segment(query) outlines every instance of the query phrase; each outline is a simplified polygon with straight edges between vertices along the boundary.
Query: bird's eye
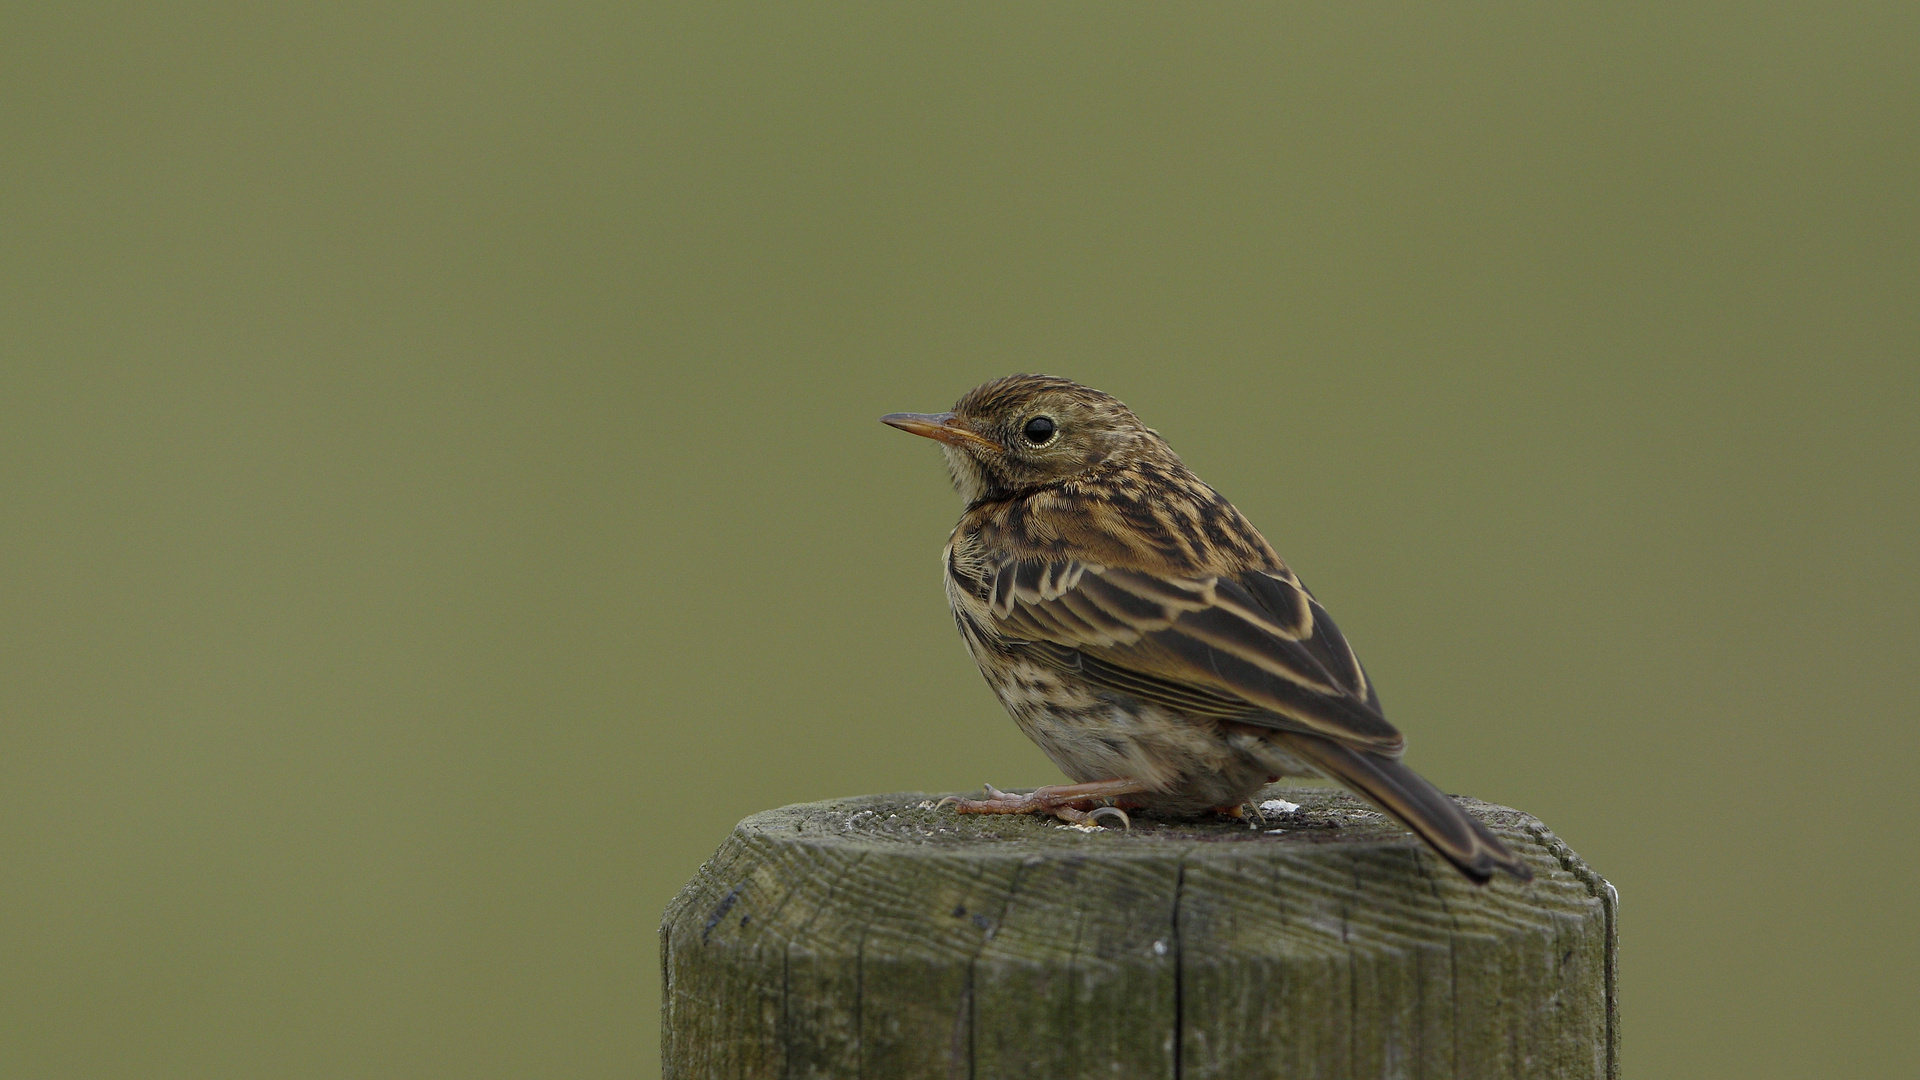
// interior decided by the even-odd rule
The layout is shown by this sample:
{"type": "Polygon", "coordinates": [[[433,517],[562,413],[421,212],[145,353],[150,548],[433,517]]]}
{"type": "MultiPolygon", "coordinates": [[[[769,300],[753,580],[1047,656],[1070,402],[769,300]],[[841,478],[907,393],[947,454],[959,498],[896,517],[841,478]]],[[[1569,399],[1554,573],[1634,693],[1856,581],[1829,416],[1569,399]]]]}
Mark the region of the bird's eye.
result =
{"type": "Polygon", "coordinates": [[[1023,429],[1023,433],[1028,442],[1035,445],[1043,445],[1052,439],[1056,430],[1055,421],[1049,417],[1043,416],[1036,416],[1028,421],[1023,429]]]}

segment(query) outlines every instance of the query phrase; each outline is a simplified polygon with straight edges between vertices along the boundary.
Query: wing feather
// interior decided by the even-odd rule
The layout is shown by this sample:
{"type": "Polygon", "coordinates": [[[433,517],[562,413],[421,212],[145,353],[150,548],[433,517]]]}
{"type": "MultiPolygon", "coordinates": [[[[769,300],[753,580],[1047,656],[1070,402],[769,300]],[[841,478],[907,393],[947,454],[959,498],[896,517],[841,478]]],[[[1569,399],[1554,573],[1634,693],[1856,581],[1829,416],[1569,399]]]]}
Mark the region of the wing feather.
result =
{"type": "Polygon", "coordinates": [[[1322,609],[1290,578],[1258,571],[1232,577],[1174,577],[1062,559],[1013,559],[989,570],[987,615],[1003,636],[1031,643],[1039,657],[1114,690],[1199,715],[1321,735],[1378,753],[1397,754],[1405,741],[1382,715],[1351,649],[1322,609]]]}
{"type": "Polygon", "coordinates": [[[1125,642],[1137,640],[1139,635],[1134,629],[1103,608],[1081,590],[1075,589],[1059,594],[1058,603],[1070,611],[1097,636],[1093,643],[1103,647],[1110,647],[1125,642]]]}
{"type": "Polygon", "coordinates": [[[1190,714],[1225,720],[1238,720],[1254,724],[1258,709],[1240,698],[1207,690],[1202,687],[1176,683],[1102,661],[1078,650],[1047,642],[1036,642],[1030,646],[1057,667],[1079,673],[1094,683],[1190,714]]]}
{"type": "Polygon", "coordinates": [[[1303,646],[1318,659],[1343,687],[1377,713],[1382,712],[1378,696],[1354,651],[1326,611],[1309,596],[1305,596],[1311,615],[1312,633],[1302,639],[1303,646]]]}

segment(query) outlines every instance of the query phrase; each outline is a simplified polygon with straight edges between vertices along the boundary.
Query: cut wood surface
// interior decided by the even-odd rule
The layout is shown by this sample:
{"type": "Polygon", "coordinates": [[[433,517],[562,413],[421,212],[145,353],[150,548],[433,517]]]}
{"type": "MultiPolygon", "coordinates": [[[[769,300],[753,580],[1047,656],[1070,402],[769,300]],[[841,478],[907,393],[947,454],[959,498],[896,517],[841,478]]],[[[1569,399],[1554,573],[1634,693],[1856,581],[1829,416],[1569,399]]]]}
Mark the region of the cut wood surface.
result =
{"type": "Polygon", "coordinates": [[[924,793],[871,796],[785,807],[747,817],[670,905],[662,925],[664,1075],[675,1080],[728,1077],[1076,1078],[1617,1077],[1614,890],[1537,820],[1515,810],[1462,799],[1534,868],[1535,881],[1473,885],[1396,823],[1335,788],[1274,786],[1259,796],[1300,806],[1256,824],[1135,818],[1132,830],[1086,830],[1035,817],[959,816],[924,793]]]}

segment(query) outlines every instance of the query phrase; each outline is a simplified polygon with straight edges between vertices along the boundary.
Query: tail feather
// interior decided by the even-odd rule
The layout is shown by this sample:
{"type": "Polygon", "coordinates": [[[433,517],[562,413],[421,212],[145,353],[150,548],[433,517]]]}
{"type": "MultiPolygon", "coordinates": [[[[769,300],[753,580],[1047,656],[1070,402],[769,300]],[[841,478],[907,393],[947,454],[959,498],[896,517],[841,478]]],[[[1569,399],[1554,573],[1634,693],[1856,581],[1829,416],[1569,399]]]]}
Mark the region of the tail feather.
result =
{"type": "Polygon", "coordinates": [[[1323,737],[1297,732],[1276,732],[1271,737],[1337,781],[1407,825],[1432,848],[1477,883],[1488,882],[1496,868],[1504,869],[1523,882],[1532,879],[1532,870],[1514,854],[1481,822],[1467,814],[1457,803],[1397,759],[1352,748],[1323,737]]]}

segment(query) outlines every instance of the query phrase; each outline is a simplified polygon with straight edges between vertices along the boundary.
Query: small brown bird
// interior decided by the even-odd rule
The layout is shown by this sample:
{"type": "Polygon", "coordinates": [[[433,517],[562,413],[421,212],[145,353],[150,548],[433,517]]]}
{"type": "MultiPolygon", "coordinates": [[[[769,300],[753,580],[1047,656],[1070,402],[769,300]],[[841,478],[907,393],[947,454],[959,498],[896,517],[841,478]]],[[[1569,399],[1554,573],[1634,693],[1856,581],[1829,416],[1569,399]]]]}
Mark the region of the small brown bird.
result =
{"type": "Polygon", "coordinates": [[[1490,830],[1400,761],[1405,737],[1383,717],[1378,695],[1339,629],[1262,536],[1235,507],[1187,469],[1170,447],[1116,398],[1064,378],[1014,374],[969,391],[948,414],[889,414],[882,422],[941,443],[955,486],[967,505],[945,551],[946,590],[955,619],[982,673],[1017,724],[1073,782],[1018,797],[988,787],[985,800],[956,800],[961,813],[1050,813],[1074,822],[1135,808],[1180,814],[1237,809],[1270,779],[1325,774],[1396,817],[1472,879],[1483,883],[1500,867],[1526,881],[1532,873],[1490,830]]]}

